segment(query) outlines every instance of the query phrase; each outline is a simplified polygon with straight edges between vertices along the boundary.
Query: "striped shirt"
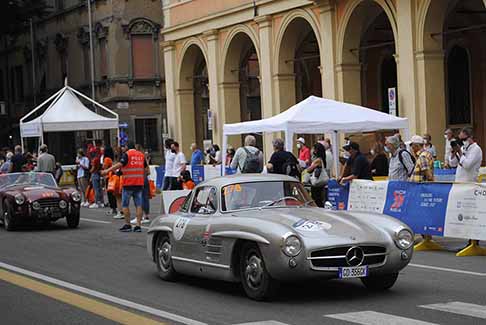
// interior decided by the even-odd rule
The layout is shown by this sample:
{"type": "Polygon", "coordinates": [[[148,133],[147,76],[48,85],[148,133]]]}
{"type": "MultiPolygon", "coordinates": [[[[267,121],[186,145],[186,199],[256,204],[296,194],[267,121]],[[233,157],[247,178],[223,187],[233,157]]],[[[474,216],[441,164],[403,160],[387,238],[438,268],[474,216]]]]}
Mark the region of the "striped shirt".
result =
{"type": "Polygon", "coordinates": [[[414,163],[410,153],[403,149],[398,149],[391,157],[389,163],[389,180],[407,181],[410,175],[414,169],[414,163]],[[400,162],[400,154],[402,160],[400,162]]]}
{"type": "Polygon", "coordinates": [[[429,169],[431,173],[433,178],[434,170],[434,159],[431,153],[424,149],[423,149],[418,153],[418,157],[416,161],[413,173],[410,178],[410,181],[414,182],[418,182],[433,181],[432,179],[427,179],[426,172],[429,169]]]}

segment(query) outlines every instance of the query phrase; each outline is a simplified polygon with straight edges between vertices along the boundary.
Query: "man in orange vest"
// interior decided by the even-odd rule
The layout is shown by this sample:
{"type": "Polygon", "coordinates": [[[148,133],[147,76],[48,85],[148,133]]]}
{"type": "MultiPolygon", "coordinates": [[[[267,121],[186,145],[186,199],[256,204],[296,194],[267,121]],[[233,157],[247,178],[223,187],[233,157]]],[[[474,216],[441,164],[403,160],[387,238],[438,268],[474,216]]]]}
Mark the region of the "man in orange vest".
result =
{"type": "Polygon", "coordinates": [[[103,171],[101,175],[105,175],[112,171],[119,169],[121,169],[122,175],[122,205],[125,221],[125,225],[119,230],[123,232],[132,232],[132,227],[130,223],[130,212],[129,208],[130,198],[133,198],[134,204],[136,208],[136,225],[133,229],[133,232],[141,232],[141,221],[143,213],[142,206],[144,179],[144,172],[146,168],[148,168],[144,154],[142,152],[135,150],[135,146],[131,141],[128,145],[128,150],[122,156],[119,162],[108,169],[103,171]]]}

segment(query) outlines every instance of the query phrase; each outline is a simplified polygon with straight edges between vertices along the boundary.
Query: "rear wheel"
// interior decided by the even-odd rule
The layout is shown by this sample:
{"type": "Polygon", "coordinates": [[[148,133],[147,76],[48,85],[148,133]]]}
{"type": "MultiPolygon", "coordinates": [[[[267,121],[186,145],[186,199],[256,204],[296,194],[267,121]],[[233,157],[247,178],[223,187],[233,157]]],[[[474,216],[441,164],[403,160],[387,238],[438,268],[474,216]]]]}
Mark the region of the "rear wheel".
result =
{"type": "Polygon", "coordinates": [[[387,274],[362,278],[361,279],[362,283],[364,284],[367,289],[374,291],[381,291],[389,289],[394,285],[397,280],[398,276],[398,273],[394,273],[390,274],[387,274]]]}
{"type": "Polygon", "coordinates": [[[177,274],[173,266],[171,253],[172,251],[172,246],[169,238],[166,234],[162,234],[157,237],[157,242],[155,252],[155,259],[157,266],[158,273],[161,278],[167,281],[172,281],[176,279],[177,274]]]}
{"type": "Polygon", "coordinates": [[[79,226],[80,218],[80,211],[78,210],[71,213],[71,214],[66,217],[66,219],[68,227],[73,229],[78,227],[79,226]]]}
{"type": "Polygon", "coordinates": [[[278,282],[271,277],[266,268],[263,257],[257,245],[253,243],[247,243],[243,245],[240,260],[240,274],[243,287],[248,297],[255,300],[265,300],[274,296],[278,288],[278,282]]]}
{"type": "Polygon", "coordinates": [[[3,218],[4,228],[8,231],[13,231],[15,228],[13,217],[13,210],[9,202],[5,200],[4,205],[4,214],[3,218]]]}

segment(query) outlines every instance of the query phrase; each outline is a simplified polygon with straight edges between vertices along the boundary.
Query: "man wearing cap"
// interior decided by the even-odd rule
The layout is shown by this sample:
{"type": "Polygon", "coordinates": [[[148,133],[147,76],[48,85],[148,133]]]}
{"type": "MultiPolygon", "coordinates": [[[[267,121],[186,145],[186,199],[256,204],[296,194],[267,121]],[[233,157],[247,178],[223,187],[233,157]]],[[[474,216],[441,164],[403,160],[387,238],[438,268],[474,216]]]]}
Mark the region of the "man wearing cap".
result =
{"type": "Polygon", "coordinates": [[[349,153],[349,158],[346,163],[351,169],[351,175],[341,178],[340,183],[343,184],[347,182],[351,181],[355,179],[363,179],[372,180],[372,178],[369,161],[360,151],[359,144],[354,142],[350,142],[342,148],[349,153]]]}
{"type": "Polygon", "coordinates": [[[409,180],[413,182],[419,182],[434,181],[434,159],[431,153],[424,149],[425,142],[422,136],[414,135],[410,141],[410,147],[416,158],[414,170],[409,180]]]}
{"type": "Polygon", "coordinates": [[[300,166],[304,168],[310,165],[311,161],[311,155],[310,150],[305,144],[305,140],[302,136],[297,139],[298,157],[299,163],[302,165],[300,166]]]}
{"type": "Polygon", "coordinates": [[[414,170],[414,160],[410,152],[405,149],[400,148],[402,141],[398,136],[394,135],[386,138],[385,145],[385,151],[391,155],[389,162],[389,180],[407,181],[413,172],[414,170]]]}

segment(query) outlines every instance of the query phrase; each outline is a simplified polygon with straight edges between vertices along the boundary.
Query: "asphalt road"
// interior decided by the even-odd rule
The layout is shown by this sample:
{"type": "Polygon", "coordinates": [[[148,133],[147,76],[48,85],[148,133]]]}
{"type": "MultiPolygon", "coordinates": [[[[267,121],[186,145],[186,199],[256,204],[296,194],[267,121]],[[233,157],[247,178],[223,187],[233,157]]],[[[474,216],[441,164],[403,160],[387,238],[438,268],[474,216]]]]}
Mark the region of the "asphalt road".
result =
{"type": "MultiPolygon", "coordinates": [[[[247,299],[239,285],[196,278],[184,277],[177,282],[164,282],[158,278],[155,267],[147,255],[145,247],[145,233],[121,233],[117,231],[123,222],[105,215],[103,210],[83,209],[80,229],[68,230],[63,219],[48,228],[29,228],[10,233],[0,228],[0,324],[104,324],[123,323],[140,324],[144,323],[229,324],[266,324],[270,325],[343,324],[486,324],[486,257],[456,257],[454,251],[465,245],[465,241],[453,240],[442,241],[449,250],[444,252],[424,252],[416,253],[410,266],[405,269],[393,289],[384,293],[370,293],[357,280],[318,282],[285,286],[273,302],[257,302],[247,299]]],[[[155,205],[152,211],[159,211],[155,205]]]]}

